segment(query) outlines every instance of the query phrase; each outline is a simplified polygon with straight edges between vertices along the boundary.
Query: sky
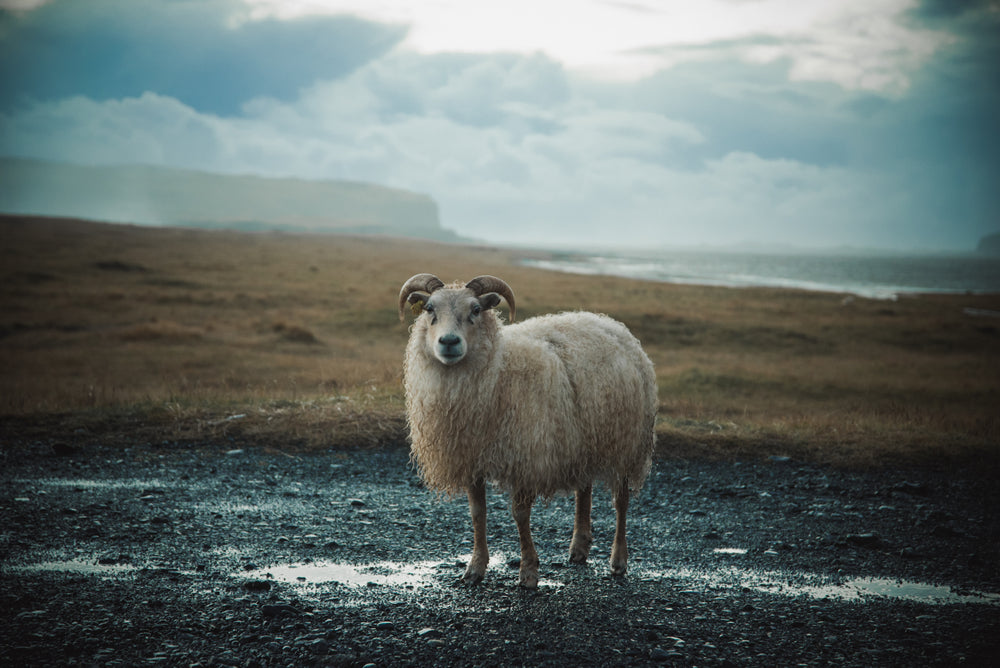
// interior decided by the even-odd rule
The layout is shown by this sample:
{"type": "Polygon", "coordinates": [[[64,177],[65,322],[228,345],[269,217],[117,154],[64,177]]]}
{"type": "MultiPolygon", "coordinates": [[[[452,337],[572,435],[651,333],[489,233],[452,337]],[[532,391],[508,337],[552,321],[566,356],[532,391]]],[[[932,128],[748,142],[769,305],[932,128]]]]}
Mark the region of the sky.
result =
{"type": "Polygon", "coordinates": [[[903,250],[970,250],[982,236],[1000,231],[1000,0],[505,0],[0,0],[0,154],[99,165],[140,163],[227,173],[365,181],[427,193],[439,204],[442,226],[468,237],[494,242],[541,245],[870,247],[903,250]]]}

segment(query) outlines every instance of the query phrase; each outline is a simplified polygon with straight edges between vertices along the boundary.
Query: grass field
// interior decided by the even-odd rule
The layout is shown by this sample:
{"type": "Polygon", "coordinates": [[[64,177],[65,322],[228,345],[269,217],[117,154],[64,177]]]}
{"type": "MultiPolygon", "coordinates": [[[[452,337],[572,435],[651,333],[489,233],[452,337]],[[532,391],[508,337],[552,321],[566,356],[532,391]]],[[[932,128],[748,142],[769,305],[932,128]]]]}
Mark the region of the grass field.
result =
{"type": "Polygon", "coordinates": [[[661,451],[679,456],[789,457],[848,465],[901,461],[912,463],[997,463],[1000,440],[1000,320],[982,311],[1000,311],[1000,295],[919,295],[888,302],[793,290],[711,288],[552,273],[519,265],[528,252],[482,246],[456,246],[398,239],[133,227],[62,220],[1,217],[0,410],[3,437],[84,440],[93,437],[175,442],[227,437],[284,448],[366,445],[406,439],[400,367],[409,325],[397,322],[396,299],[401,282],[416,272],[431,271],[447,281],[489,272],[508,280],[517,295],[519,319],[554,311],[580,309],[604,312],[626,323],[641,340],[657,368],[661,404],[658,428],[661,451]]]}

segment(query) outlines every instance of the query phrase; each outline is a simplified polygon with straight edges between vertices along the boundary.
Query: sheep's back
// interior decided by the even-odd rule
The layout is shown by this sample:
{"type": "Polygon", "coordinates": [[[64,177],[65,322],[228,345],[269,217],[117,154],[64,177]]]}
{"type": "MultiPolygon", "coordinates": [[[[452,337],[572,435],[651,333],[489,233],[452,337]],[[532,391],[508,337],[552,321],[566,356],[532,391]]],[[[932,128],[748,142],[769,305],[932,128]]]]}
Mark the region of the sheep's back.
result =
{"type": "Polygon", "coordinates": [[[535,489],[542,495],[571,490],[598,478],[615,489],[623,479],[634,489],[640,488],[648,472],[654,442],[653,425],[658,402],[653,366],[638,342],[623,324],[604,316],[583,311],[538,317],[503,328],[504,372],[501,383],[506,395],[505,425],[495,458],[488,464],[495,482],[512,489],[520,484],[535,489]]]}

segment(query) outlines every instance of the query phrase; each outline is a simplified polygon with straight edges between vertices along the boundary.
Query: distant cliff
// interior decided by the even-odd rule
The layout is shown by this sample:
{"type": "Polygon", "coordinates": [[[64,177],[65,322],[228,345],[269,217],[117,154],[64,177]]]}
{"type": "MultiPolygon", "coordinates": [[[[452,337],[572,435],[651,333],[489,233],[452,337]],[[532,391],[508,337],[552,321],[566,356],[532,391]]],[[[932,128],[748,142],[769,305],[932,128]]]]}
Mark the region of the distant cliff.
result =
{"type": "Polygon", "coordinates": [[[0,213],[65,216],[113,222],[228,228],[251,230],[276,230],[382,234],[449,240],[456,238],[455,234],[440,227],[437,204],[427,195],[370,184],[341,181],[320,181],[221,174],[147,166],[84,166],[15,158],[0,158],[0,213]]]}
{"type": "Polygon", "coordinates": [[[981,253],[1000,256],[1000,232],[998,232],[981,238],[977,246],[977,251],[981,253]]]}

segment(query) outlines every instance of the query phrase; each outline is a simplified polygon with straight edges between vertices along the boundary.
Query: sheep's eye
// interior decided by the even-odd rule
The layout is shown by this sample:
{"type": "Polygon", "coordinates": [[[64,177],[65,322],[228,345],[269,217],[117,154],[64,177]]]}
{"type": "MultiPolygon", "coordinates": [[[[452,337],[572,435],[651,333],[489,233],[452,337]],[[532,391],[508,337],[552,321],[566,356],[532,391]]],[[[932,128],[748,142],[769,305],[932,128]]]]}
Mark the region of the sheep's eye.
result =
{"type": "Polygon", "coordinates": [[[471,311],[473,316],[477,316],[481,313],[482,309],[481,305],[475,303],[472,307],[472,311],[471,311]]]}
{"type": "Polygon", "coordinates": [[[429,304],[424,305],[424,310],[429,313],[433,313],[434,309],[433,305],[429,304]]]}

